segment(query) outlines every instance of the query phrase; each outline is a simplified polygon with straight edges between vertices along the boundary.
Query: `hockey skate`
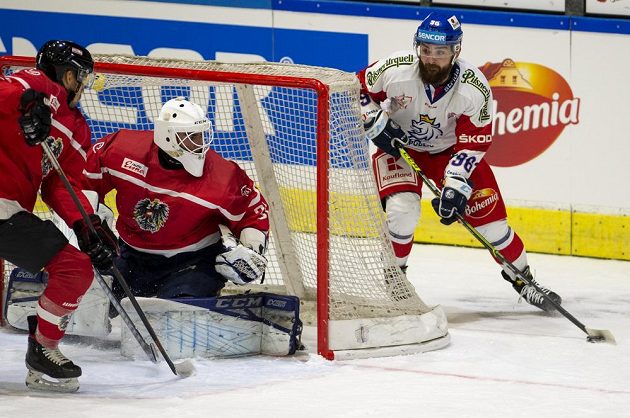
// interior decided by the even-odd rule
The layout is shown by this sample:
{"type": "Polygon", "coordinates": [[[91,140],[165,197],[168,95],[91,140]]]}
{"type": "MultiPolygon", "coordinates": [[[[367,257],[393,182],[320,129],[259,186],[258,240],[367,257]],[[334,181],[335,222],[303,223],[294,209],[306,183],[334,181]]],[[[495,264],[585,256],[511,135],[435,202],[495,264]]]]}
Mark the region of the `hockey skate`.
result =
{"type": "MultiPolygon", "coordinates": [[[[555,311],[555,307],[538,291],[531,285],[519,279],[513,280],[503,271],[501,273],[504,279],[511,283],[514,289],[521,297],[523,299],[533,306],[550,313],[555,311]]],[[[528,266],[523,271],[525,278],[531,283],[535,285],[550,298],[560,306],[562,299],[557,293],[539,284],[533,277],[528,266]]]]}
{"type": "Polygon", "coordinates": [[[78,378],[82,373],[81,368],[68,359],[61,353],[59,349],[50,349],[38,343],[35,337],[35,332],[37,325],[37,316],[29,316],[28,321],[29,329],[28,348],[25,361],[28,371],[26,378],[26,384],[29,389],[46,391],[63,392],[76,392],[79,388],[78,378]]]}

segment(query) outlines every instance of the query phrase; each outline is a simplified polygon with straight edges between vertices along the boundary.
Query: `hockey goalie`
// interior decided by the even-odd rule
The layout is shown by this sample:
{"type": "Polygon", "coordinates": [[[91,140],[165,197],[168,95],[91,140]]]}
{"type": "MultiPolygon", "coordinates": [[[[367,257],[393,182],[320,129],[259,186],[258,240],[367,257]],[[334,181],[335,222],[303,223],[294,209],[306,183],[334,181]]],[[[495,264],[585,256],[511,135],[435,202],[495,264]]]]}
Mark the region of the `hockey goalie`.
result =
{"type": "MultiPolygon", "coordinates": [[[[95,143],[88,153],[85,174],[87,194],[98,207],[93,217],[95,224],[100,224],[102,218],[111,222],[113,214],[103,203],[104,196],[115,189],[118,214],[115,225],[119,238],[120,251],[114,262],[172,358],[230,356],[253,354],[289,355],[294,353],[300,344],[299,300],[295,297],[261,293],[219,296],[227,281],[243,287],[263,280],[267,263],[266,254],[269,226],[267,202],[248,175],[234,162],[226,160],[209,147],[214,134],[205,111],[198,105],[180,97],[164,103],[153,131],[118,130],[95,143]]],[[[98,285],[93,285],[68,325],[68,334],[103,336],[109,332],[109,318],[117,314],[98,285]]],[[[14,326],[23,329],[30,298],[45,281],[45,274],[31,275],[16,268],[12,273],[9,286],[7,320],[14,326]]],[[[87,228],[68,229],[63,222],[57,222],[60,229],[75,235],[78,248],[89,248],[94,239],[87,228]]],[[[122,353],[133,358],[141,349],[123,325],[121,344],[122,353]]],[[[125,295],[118,282],[108,277],[110,272],[105,269],[99,272],[108,279],[115,297],[121,301],[125,295]]],[[[132,318],[137,319],[131,305],[123,301],[122,305],[132,318]]]]}

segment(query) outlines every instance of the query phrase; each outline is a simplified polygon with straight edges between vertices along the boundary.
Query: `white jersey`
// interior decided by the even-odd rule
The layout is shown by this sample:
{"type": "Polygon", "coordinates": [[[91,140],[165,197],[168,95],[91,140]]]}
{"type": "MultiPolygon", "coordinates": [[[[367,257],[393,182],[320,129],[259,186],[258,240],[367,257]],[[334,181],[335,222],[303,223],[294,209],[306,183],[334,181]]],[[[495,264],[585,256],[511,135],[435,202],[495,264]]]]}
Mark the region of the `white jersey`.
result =
{"type": "MultiPolygon", "coordinates": [[[[492,142],[492,94],[488,82],[479,69],[465,61],[457,58],[447,82],[437,89],[422,82],[419,71],[419,59],[413,51],[400,51],[374,63],[358,74],[365,91],[387,111],[392,119],[399,124],[408,135],[410,148],[420,152],[438,153],[453,147],[453,153],[465,153],[467,158],[472,157],[479,162],[492,142]]],[[[469,173],[457,173],[468,178],[469,173]]]]}

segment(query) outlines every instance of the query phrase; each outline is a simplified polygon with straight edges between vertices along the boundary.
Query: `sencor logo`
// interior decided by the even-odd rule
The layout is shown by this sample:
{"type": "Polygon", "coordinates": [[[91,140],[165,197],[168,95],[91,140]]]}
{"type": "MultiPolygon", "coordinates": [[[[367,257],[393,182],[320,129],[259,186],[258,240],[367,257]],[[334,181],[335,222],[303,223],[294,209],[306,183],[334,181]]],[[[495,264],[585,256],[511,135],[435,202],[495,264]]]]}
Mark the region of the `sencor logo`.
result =
{"type": "Polygon", "coordinates": [[[445,42],[446,38],[446,36],[437,34],[424,32],[420,31],[419,33],[418,31],[417,37],[422,40],[428,40],[438,42],[445,42]]]}
{"type": "Polygon", "coordinates": [[[488,63],[480,68],[488,80],[494,97],[493,144],[484,158],[492,165],[504,167],[520,165],[535,158],[544,152],[559,136],[567,125],[579,123],[579,111],[580,99],[575,97],[567,81],[552,69],[538,64],[516,62],[511,59],[506,59],[499,63],[488,63]]]}

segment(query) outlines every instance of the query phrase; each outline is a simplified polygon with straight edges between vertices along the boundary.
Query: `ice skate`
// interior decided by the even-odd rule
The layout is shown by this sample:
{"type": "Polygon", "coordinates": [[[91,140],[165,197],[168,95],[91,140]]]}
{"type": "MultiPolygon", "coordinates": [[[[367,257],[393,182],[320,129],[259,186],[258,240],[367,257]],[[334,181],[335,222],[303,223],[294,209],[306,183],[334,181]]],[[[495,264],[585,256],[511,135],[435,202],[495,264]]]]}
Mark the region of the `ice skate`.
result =
{"type": "Polygon", "coordinates": [[[78,378],[82,373],[81,368],[76,365],[62,354],[59,349],[50,349],[38,343],[35,337],[35,332],[37,325],[37,316],[28,316],[29,330],[29,337],[28,348],[25,361],[28,371],[26,378],[26,384],[29,389],[46,391],[65,392],[76,392],[79,388],[78,378]]]}
{"type": "MultiPolygon", "coordinates": [[[[546,312],[554,312],[555,308],[552,303],[547,300],[543,295],[532,286],[519,279],[513,280],[503,271],[501,273],[504,279],[511,283],[515,291],[526,301],[530,304],[546,312]]],[[[529,282],[535,285],[555,302],[560,305],[563,299],[556,293],[540,284],[533,278],[528,265],[523,271],[524,276],[529,282]]]]}

